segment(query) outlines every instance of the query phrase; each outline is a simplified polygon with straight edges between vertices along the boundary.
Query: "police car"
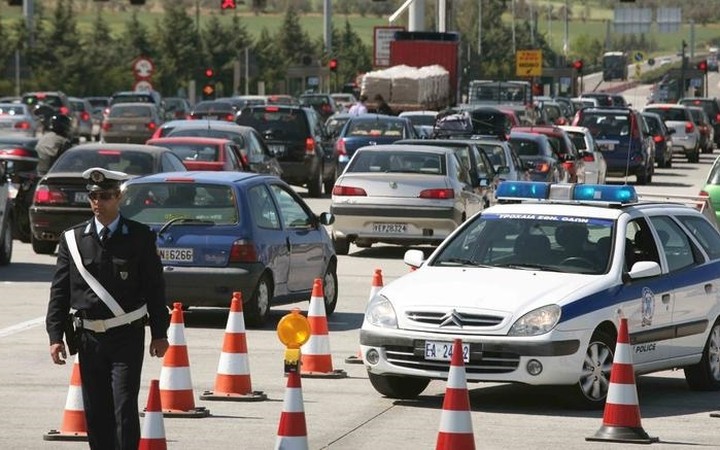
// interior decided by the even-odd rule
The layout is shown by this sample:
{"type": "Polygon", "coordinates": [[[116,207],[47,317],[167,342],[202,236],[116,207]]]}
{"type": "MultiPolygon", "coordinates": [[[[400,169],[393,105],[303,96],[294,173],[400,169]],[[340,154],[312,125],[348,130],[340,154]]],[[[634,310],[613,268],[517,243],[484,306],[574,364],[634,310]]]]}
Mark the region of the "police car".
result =
{"type": "Polygon", "coordinates": [[[447,378],[453,339],[462,339],[467,380],[564,386],[575,405],[601,408],[607,395],[620,317],[627,317],[636,374],[683,367],[688,386],[695,390],[719,390],[720,380],[720,232],[712,222],[696,209],[679,203],[640,202],[633,186],[584,185],[505,181],[499,185],[496,195],[500,203],[472,217],[454,232],[425,261],[421,250],[407,250],[404,261],[417,269],[387,285],[368,302],[360,337],[362,355],[372,386],[381,394],[395,398],[416,398],[432,380],[447,378]]]}

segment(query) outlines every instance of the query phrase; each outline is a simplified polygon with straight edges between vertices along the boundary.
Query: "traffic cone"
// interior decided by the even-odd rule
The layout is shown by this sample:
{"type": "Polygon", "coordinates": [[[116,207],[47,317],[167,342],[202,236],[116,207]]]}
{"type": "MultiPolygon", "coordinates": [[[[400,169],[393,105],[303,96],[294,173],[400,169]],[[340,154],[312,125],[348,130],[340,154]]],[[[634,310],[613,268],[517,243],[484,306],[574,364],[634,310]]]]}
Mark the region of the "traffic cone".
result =
{"type": "MultiPolygon", "coordinates": [[[[383,287],[382,269],[376,268],[373,275],[369,297],[368,303],[383,287]]],[[[357,355],[348,357],[345,359],[345,363],[352,364],[361,364],[363,363],[361,350],[358,350],[357,355]]]]}
{"type": "Polygon", "coordinates": [[[284,399],[282,411],[278,428],[278,434],[275,446],[275,450],[308,450],[307,433],[301,385],[301,378],[297,372],[288,372],[287,388],[284,399]]]}
{"type": "Polygon", "coordinates": [[[163,415],[159,390],[159,382],[156,378],[151,381],[147,404],[141,431],[141,435],[138,450],[167,450],[167,444],[165,434],[163,415]]]}
{"type": "Polygon", "coordinates": [[[461,339],[455,339],[448,376],[448,380],[442,409],[440,427],[437,440],[436,450],[474,450],[475,446],[470,409],[469,397],[463,358],[462,343],[461,339]]]}
{"type": "Polygon", "coordinates": [[[43,440],[52,441],[88,441],[87,428],[82,393],[81,378],[78,353],[75,358],[71,374],[70,383],[64,412],[61,426],[59,430],[51,430],[43,436],[43,440]]]}
{"type": "Polygon", "coordinates": [[[203,407],[195,407],[186,341],[184,334],[184,323],[181,303],[175,302],[173,306],[168,334],[169,348],[164,356],[159,383],[160,394],[164,417],[176,417],[197,418],[209,416],[209,410],[203,407]]]}
{"type": "Polygon", "coordinates": [[[602,426],[592,437],[586,437],[586,441],[598,441],[640,443],[651,443],[660,441],[657,437],[649,437],[642,427],[632,360],[632,353],[629,338],[627,318],[620,318],[620,326],[610,379],[602,426]]]}
{"type": "Polygon", "coordinates": [[[231,305],[226,327],[222,350],[215,381],[214,391],[205,391],[199,398],[203,400],[256,401],[266,400],[267,396],[261,391],[252,391],[243,312],[242,305],[242,292],[234,292],[231,301],[231,305]]]}
{"type": "Polygon", "coordinates": [[[308,318],[311,333],[309,339],[305,344],[301,346],[301,376],[313,378],[343,378],[347,377],[347,373],[341,369],[333,370],[332,358],[330,351],[328,328],[324,304],[324,296],[322,282],[321,278],[315,278],[313,286],[312,293],[308,310],[308,318]]]}

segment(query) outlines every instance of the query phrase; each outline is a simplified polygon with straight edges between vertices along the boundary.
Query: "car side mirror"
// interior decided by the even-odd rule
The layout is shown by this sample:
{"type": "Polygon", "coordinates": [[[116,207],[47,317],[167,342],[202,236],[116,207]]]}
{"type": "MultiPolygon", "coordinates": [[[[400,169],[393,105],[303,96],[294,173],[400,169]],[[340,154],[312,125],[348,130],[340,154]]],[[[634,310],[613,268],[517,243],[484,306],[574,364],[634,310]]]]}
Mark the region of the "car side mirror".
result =
{"type": "Polygon", "coordinates": [[[330,225],[334,223],[335,219],[334,215],[332,213],[324,212],[318,216],[318,217],[320,224],[325,225],[330,225]]]}
{"type": "Polygon", "coordinates": [[[525,169],[530,170],[534,169],[535,165],[536,164],[532,161],[526,161],[524,165],[525,167],[525,169]]]}
{"type": "Polygon", "coordinates": [[[499,166],[497,169],[497,173],[500,174],[507,174],[510,172],[510,168],[507,166],[499,166]]]}

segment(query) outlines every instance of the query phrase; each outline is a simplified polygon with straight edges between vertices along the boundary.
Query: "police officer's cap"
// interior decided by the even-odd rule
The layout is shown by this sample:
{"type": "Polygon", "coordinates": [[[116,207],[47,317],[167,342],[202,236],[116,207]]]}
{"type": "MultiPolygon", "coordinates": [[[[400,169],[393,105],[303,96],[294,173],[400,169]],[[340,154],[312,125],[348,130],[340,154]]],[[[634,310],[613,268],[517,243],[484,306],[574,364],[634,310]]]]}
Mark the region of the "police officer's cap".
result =
{"type": "Polygon", "coordinates": [[[82,173],[82,177],[88,180],[87,189],[91,191],[115,190],[119,189],[122,183],[130,178],[126,173],[117,171],[108,170],[103,168],[96,167],[88,169],[82,173]]]}

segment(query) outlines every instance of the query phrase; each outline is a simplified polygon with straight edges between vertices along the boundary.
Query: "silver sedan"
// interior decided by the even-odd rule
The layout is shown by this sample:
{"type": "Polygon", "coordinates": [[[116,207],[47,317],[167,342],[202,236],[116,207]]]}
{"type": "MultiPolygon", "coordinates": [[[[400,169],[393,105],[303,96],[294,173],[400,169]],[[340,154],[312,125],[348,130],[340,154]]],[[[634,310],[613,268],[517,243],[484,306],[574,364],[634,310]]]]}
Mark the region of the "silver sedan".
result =
{"type": "Polygon", "coordinates": [[[336,254],[348,254],[351,241],[359,247],[369,247],[374,243],[382,242],[401,245],[438,244],[467,219],[482,209],[484,204],[482,196],[475,192],[469,174],[452,149],[438,147],[388,144],[362,147],[355,152],[346,169],[336,182],[332,192],[331,211],[336,220],[332,227],[332,233],[336,254]]]}
{"type": "Polygon", "coordinates": [[[9,135],[35,137],[40,126],[38,119],[33,114],[26,104],[18,103],[0,103],[0,134],[5,135],[9,135]]]}

